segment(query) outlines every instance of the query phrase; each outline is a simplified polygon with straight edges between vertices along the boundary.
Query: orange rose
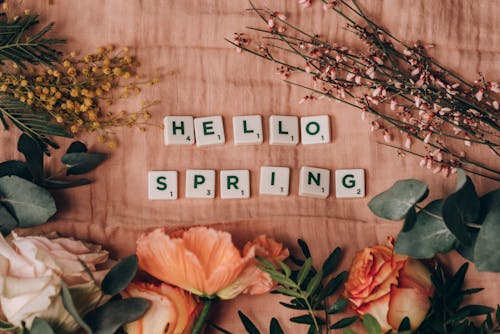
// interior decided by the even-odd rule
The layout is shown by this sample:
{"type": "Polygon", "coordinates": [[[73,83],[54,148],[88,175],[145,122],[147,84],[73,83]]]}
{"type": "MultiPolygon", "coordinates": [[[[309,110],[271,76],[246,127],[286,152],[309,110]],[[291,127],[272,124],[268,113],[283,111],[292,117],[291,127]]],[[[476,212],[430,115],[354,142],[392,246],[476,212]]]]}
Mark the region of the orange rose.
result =
{"type": "Polygon", "coordinates": [[[132,283],[122,293],[122,297],[127,298],[134,297],[143,298],[151,301],[151,306],[141,319],[125,325],[125,329],[128,334],[181,334],[190,333],[192,327],[195,319],[199,312],[201,304],[199,304],[193,299],[192,295],[180,289],[164,284],[158,285],[142,283],[132,283]]]}
{"type": "MultiPolygon", "coordinates": [[[[255,260],[256,248],[265,256],[266,251],[270,258],[277,252],[287,254],[281,245],[270,239],[263,240],[261,245],[254,244],[247,246],[242,254],[233,244],[229,233],[203,227],[194,227],[187,230],[168,236],[163,229],[158,229],[146,235],[141,236],[137,243],[137,252],[140,267],[153,276],[165,282],[182,288],[196,295],[211,297],[216,296],[222,299],[231,299],[243,292],[254,293],[260,293],[269,291],[257,287],[261,282],[257,280],[262,278],[254,275],[257,269],[255,260]]],[[[268,277],[263,277],[266,281],[263,285],[269,285],[267,281],[268,277]]]]}
{"type": "Polygon", "coordinates": [[[416,329],[425,318],[430,307],[429,297],[433,296],[434,288],[430,279],[430,273],[421,262],[403,255],[394,254],[394,240],[389,238],[387,245],[379,245],[361,250],[354,257],[345,286],[345,295],[353,305],[355,311],[362,315],[370,314],[376,318],[384,331],[398,328],[401,322],[405,317],[409,318],[412,330],[416,329]]]}

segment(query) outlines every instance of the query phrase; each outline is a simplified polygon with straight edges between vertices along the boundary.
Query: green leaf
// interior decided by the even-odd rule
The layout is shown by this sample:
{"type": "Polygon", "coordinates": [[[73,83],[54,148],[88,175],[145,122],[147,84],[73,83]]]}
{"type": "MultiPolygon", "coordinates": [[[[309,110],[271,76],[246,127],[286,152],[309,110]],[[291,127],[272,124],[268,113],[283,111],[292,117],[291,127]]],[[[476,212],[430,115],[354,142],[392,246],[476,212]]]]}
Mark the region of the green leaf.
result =
{"type": "Polygon", "coordinates": [[[107,274],[104,279],[101,286],[102,291],[106,294],[111,295],[115,295],[122,291],[128,286],[135,276],[137,271],[138,265],[138,258],[135,254],[122,259],[115,265],[111,269],[107,274]]]}
{"type": "Polygon", "coordinates": [[[248,334],[260,334],[259,330],[257,328],[254,324],[243,312],[239,311],[238,310],[238,314],[243,325],[248,334]]]}
{"type": "Polygon", "coordinates": [[[312,260],[310,257],[306,259],[306,260],[299,271],[299,272],[297,275],[297,285],[300,286],[302,285],[309,273],[312,267],[312,260]]]}
{"type": "Polygon", "coordinates": [[[332,304],[328,311],[328,314],[336,314],[344,311],[346,308],[348,304],[348,300],[343,298],[339,298],[334,304],[332,304]]]}
{"type": "Polygon", "coordinates": [[[343,334],[356,334],[358,333],[348,328],[345,329],[343,329],[343,334]]]}
{"type": "Polygon", "coordinates": [[[306,289],[306,296],[310,296],[316,291],[320,284],[323,276],[323,274],[321,270],[319,270],[309,282],[306,289]]]}
{"type": "Polygon", "coordinates": [[[460,242],[467,246],[472,245],[473,241],[472,236],[466,225],[468,223],[475,223],[479,217],[480,211],[480,202],[471,179],[465,175],[463,171],[459,169],[458,178],[458,184],[457,191],[446,198],[443,204],[442,211],[442,215],[445,223],[448,228],[460,242]]]}
{"type": "Polygon", "coordinates": [[[50,193],[46,190],[30,182],[16,176],[5,176],[0,178],[0,201],[6,206],[10,213],[16,217],[19,223],[19,227],[30,227],[39,225],[45,223],[50,217],[56,213],[56,208],[54,200],[50,193]]]}
{"type": "MultiPolygon", "coordinates": [[[[305,314],[303,315],[290,318],[290,321],[296,323],[303,324],[307,324],[311,325],[314,324],[314,320],[310,314],[305,314]]],[[[318,321],[318,317],[316,320],[318,321]]]]}
{"type": "Polygon", "coordinates": [[[320,293],[319,298],[322,299],[331,295],[344,283],[347,278],[348,274],[348,272],[347,271],[343,271],[329,281],[320,293]]]}
{"type": "Polygon", "coordinates": [[[284,334],[283,330],[280,325],[277,319],[273,317],[271,320],[270,325],[270,334],[284,334]]]}
{"type": "Polygon", "coordinates": [[[398,333],[409,330],[411,330],[411,326],[410,321],[408,317],[405,317],[400,324],[398,329],[398,333]]]}
{"type": "Polygon", "coordinates": [[[0,319],[0,330],[3,331],[12,331],[16,329],[18,327],[12,324],[7,322],[0,319]]]}
{"type": "Polygon", "coordinates": [[[376,319],[372,316],[369,314],[365,314],[362,320],[364,328],[367,330],[368,334],[381,334],[382,330],[380,325],[376,319]]]}
{"type": "Polygon", "coordinates": [[[386,191],[374,197],[368,204],[369,207],[374,214],[382,218],[393,220],[401,220],[415,204],[425,199],[428,193],[428,188],[426,184],[420,181],[412,179],[398,181],[390,188],[386,191]]]}
{"type": "Polygon", "coordinates": [[[476,316],[485,315],[489,314],[495,310],[493,308],[481,305],[467,305],[458,310],[458,312],[463,312],[467,314],[467,316],[476,316]]]}
{"type": "Polygon", "coordinates": [[[329,275],[334,271],[338,264],[340,260],[342,251],[340,247],[336,247],[329,255],[325,261],[324,262],[322,266],[323,277],[325,277],[329,275]]]}
{"type": "Polygon", "coordinates": [[[346,327],[351,325],[359,319],[357,316],[352,317],[344,318],[336,322],[332,325],[331,324],[330,329],[338,329],[346,327]]]}
{"type": "Polygon", "coordinates": [[[97,308],[91,311],[85,316],[85,320],[92,329],[94,334],[113,334],[122,326],[130,322],[132,322],[142,317],[149,307],[151,303],[148,300],[139,298],[128,298],[126,299],[112,301],[97,308]]]}
{"type": "Polygon", "coordinates": [[[485,271],[500,272],[500,189],[491,192],[481,198],[482,208],[485,213],[481,228],[476,238],[474,250],[474,261],[478,271],[485,271]]]}
{"type": "Polygon", "coordinates": [[[290,277],[291,273],[291,271],[290,267],[283,262],[278,260],[276,260],[281,268],[285,274],[285,275],[287,278],[290,277]]]}
{"type": "Polygon", "coordinates": [[[279,288],[274,290],[277,294],[278,293],[289,296],[297,298],[304,298],[300,293],[294,290],[285,288],[279,288]]]}
{"type": "Polygon", "coordinates": [[[67,153],[83,153],[87,152],[87,148],[85,144],[79,141],[74,141],[68,148],[66,152],[67,153]]]}
{"type": "Polygon", "coordinates": [[[25,157],[28,168],[35,181],[41,180],[43,177],[43,149],[37,141],[26,135],[22,134],[18,141],[17,147],[18,151],[22,153],[25,157]]]}
{"type": "Polygon", "coordinates": [[[18,222],[16,220],[3,205],[0,205],[0,233],[5,236],[9,234],[13,229],[17,227],[18,222]]]}
{"type": "Polygon", "coordinates": [[[33,321],[32,326],[30,330],[30,334],[54,334],[54,332],[46,320],[36,317],[33,321]]]}
{"type": "Polygon", "coordinates": [[[68,175],[77,175],[86,173],[92,170],[102,163],[106,158],[106,154],[100,153],[87,153],[81,152],[79,153],[67,153],[62,157],[61,161],[68,167],[67,172],[68,175]]]}
{"type": "Polygon", "coordinates": [[[311,256],[311,254],[309,248],[307,244],[304,240],[300,239],[298,239],[299,248],[300,247],[302,252],[306,258],[310,258],[311,256]]]}
{"type": "Polygon", "coordinates": [[[80,316],[75,306],[70,292],[67,286],[63,283],[61,286],[61,296],[63,303],[64,306],[66,310],[80,326],[86,333],[91,334],[93,333],[91,329],[87,324],[80,316]]]}
{"type": "Polygon", "coordinates": [[[0,163],[0,177],[5,176],[9,176],[14,175],[30,181],[34,178],[33,177],[29,169],[28,165],[24,162],[14,160],[10,160],[2,163],[0,163]]]}
{"type": "Polygon", "coordinates": [[[442,219],[436,218],[441,216],[443,200],[435,200],[427,205],[424,209],[418,212],[415,223],[411,230],[399,232],[395,246],[395,252],[401,254],[405,254],[415,258],[430,258],[439,253],[445,253],[451,250],[456,239],[447,227],[442,219]]]}
{"type": "Polygon", "coordinates": [[[405,217],[403,226],[402,231],[405,232],[410,231],[414,226],[416,222],[417,214],[415,207],[411,207],[405,217]]]}

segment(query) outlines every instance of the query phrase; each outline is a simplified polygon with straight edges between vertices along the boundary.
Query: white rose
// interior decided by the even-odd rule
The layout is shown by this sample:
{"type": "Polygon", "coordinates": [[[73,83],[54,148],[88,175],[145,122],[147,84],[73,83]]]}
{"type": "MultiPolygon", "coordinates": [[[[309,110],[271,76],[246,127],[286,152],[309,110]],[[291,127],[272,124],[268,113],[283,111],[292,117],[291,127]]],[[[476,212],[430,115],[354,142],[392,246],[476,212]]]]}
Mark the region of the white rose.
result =
{"type": "Polygon", "coordinates": [[[108,253],[98,246],[67,238],[59,238],[51,239],[44,237],[20,237],[13,233],[13,239],[9,241],[0,236],[0,306],[5,319],[16,326],[20,326],[23,321],[29,329],[34,318],[39,317],[49,321],[55,328],[69,332],[76,330],[78,326],[64,308],[60,294],[62,281],[68,285],[77,306],[82,314],[97,303],[100,296],[100,292],[81,264],[79,259],[86,263],[87,267],[94,273],[97,279],[102,278],[106,271],[97,271],[96,265],[105,263],[108,259],[108,253]]]}

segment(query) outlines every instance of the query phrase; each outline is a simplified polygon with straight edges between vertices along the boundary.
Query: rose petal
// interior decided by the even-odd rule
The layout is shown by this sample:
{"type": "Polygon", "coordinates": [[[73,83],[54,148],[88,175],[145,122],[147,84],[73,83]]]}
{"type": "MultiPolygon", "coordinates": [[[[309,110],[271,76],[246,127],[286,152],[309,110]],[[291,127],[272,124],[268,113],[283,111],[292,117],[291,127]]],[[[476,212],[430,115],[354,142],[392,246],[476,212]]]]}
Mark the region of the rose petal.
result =
{"type": "Polygon", "coordinates": [[[392,329],[387,320],[387,316],[389,309],[390,298],[392,297],[388,294],[380,298],[362,306],[357,309],[357,312],[362,315],[369,314],[373,316],[379,323],[382,329],[382,333],[392,329]]]}
{"type": "Polygon", "coordinates": [[[405,317],[409,318],[412,330],[418,328],[426,316],[430,307],[430,302],[428,296],[419,289],[405,288],[399,288],[393,287],[390,295],[389,310],[387,316],[388,321],[392,328],[398,328],[405,317]]]}

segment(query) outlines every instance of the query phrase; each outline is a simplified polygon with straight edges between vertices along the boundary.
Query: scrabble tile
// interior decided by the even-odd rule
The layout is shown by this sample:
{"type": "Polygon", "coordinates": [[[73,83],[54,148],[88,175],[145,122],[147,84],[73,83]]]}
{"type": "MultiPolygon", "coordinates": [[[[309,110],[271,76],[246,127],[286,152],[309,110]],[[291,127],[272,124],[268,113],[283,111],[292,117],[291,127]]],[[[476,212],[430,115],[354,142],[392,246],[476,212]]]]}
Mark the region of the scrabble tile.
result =
{"type": "Polygon", "coordinates": [[[260,115],[250,115],[246,116],[237,116],[233,117],[234,142],[236,145],[247,144],[260,144],[263,142],[262,119],[260,115]]]}
{"type": "Polygon", "coordinates": [[[269,117],[270,125],[270,145],[294,145],[298,144],[299,140],[299,132],[298,117],[294,116],[278,116],[274,115],[269,117]]]}
{"type": "Polygon", "coordinates": [[[215,170],[189,170],[189,168],[186,172],[186,198],[215,198],[215,170]]]}
{"type": "Polygon", "coordinates": [[[194,127],[193,122],[193,116],[166,116],[163,121],[164,123],[164,137],[166,145],[191,145],[195,143],[194,127]]]}
{"type": "Polygon", "coordinates": [[[223,144],[225,143],[225,137],[222,116],[212,116],[208,117],[196,118],[194,120],[194,124],[196,139],[196,143],[198,147],[223,144]]]}
{"type": "Polygon", "coordinates": [[[286,196],[289,194],[290,168],[286,167],[280,167],[262,166],[260,172],[260,185],[259,190],[260,194],[271,195],[275,195],[286,196]]]}
{"type": "Polygon", "coordinates": [[[365,174],[363,169],[341,169],[335,171],[336,197],[339,198],[360,198],[365,196],[365,174]]]}
{"type": "Polygon", "coordinates": [[[330,143],[330,121],[328,115],[322,115],[320,116],[313,116],[301,117],[300,121],[301,123],[301,141],[304,145],[330,143]]]}
{"type": "Polygon", "coordinates": [[[235,199],[250,198],[250,179],[249,170],[222,170],[220,173],[220,183],[221,191],[220,189],[222,199],[235,199]]]}
{"type": "Polygon", "coordinates": [[[148,198],[151,200],[174,200],[178,198],[177,173],[177,171],[149,171],[148,174],[148,198]]]}
{"type": "Polygon", "coordinates": [[[330,170],[304,166],[300,169],[299,191],[299,195],[302,196],[312,197],[325,198],[329,196],[330,184],[330,170]]]}

